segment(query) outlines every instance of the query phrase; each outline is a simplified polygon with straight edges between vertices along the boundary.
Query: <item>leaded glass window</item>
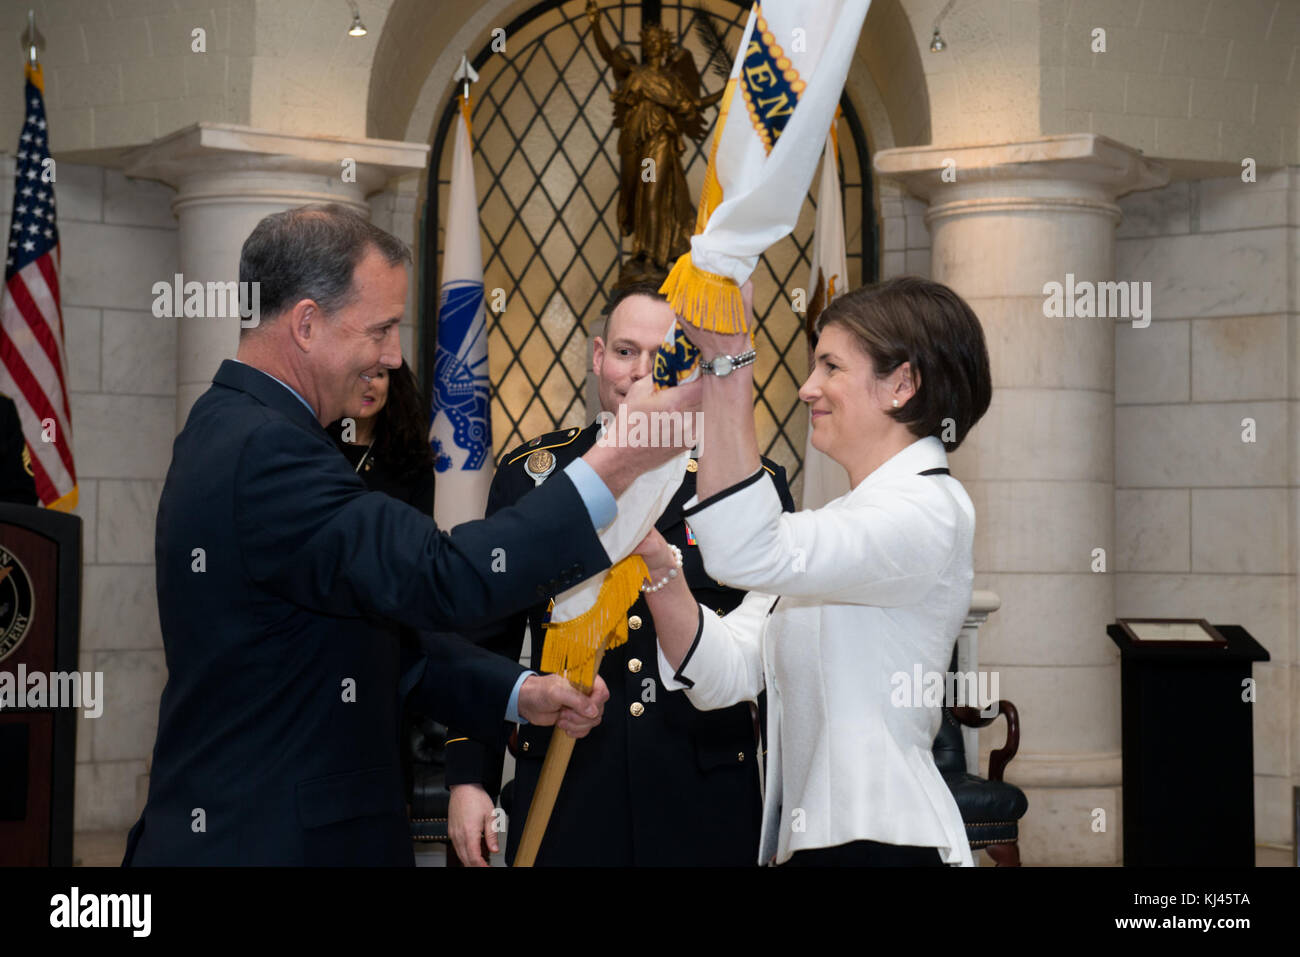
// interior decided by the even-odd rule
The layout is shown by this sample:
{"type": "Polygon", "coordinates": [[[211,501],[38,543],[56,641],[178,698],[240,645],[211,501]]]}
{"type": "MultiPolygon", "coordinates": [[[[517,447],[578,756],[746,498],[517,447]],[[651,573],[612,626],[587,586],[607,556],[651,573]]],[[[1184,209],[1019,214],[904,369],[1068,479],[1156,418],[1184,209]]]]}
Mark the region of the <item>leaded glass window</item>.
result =
{"type": "MultiPolygon", "coordinates": [[[[473,88],[472,121],[488,315],[493,444],[496,455],[540,433],[588,422],[585,385],[589,368],[587,334],[612,290],[620,265],[620,238],[617,231],[618,131],[612,127],[612,75],[594,46],[583,0],[541,3],[508,27],[505,54],[483,50],[474,62],[480,78],[473,88]],[[493,289],[504,292],[505,309],[494,313],[493,289]]],[[[807,417],[796,391],[806,375],[807,355],[801,316],[791,311],[790,296],[807,282],[817,182],[815,178],[794,232],[765,253],[753,277],[758,321],[755,413],[761,450],[786,468],[798,501],[807,417]]],[[[874,215],[870,209],[870,181],[861,126],[846,101],[839,140],[851,288],[875,277],[874,215]]],[[[725,81],[711,70],[694,21],[708,16],[730,52],[738,45],[750,7],[723,0],[685,4],[664,0],[659,21],[693,53],[705,94],[720,88],[725,81]]],[[[438,223],[438,243],[426,243],[424,344],[431,344],[442,236],[440,211],[446,208],[452,148],[449,109],[434,144],[437,190],[430,190],[426,223],[438,223]]],[[[640,3],[602,3],[603,25],[611,44],[623,42],[639,55],[640,3]]],[[[696,144],[688,140],[682,159],[693,201],[698,201],[711,139],[696,144]]]]}

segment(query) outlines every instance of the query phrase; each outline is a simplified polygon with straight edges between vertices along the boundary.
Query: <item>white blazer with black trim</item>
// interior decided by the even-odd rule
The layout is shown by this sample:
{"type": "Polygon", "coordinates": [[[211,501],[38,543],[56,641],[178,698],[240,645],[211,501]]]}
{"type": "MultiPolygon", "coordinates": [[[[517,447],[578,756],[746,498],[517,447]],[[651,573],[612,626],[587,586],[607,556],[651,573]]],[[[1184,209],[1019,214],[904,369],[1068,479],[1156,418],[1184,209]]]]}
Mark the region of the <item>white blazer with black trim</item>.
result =
{"type": "Polygon", "coordinates": [[[934,763],[931,749],[941,718],[939,708],[890,704],[896,674],[947,673],[954,642],[968,612],[973,576],[974,507],[961,484],[950,476],[917,474],[948,465],[940,439],[927,436],[894,455],[847,494],[819,509],[785,514],[770,482],[757,481],[762,472],[702,502],[689,501],[685,512],[710,575],[751,593],[736,610],[722,618],[703,607],[697,639],[676,674],[660,652],[660,672],[670,690],[685,688],[697,708],[721,708],[768,691],[768,753],[760,863],[786,861],[794,851],[864,840],[938,848],[946,864],[974,864],[956,803],[934,763]]]}

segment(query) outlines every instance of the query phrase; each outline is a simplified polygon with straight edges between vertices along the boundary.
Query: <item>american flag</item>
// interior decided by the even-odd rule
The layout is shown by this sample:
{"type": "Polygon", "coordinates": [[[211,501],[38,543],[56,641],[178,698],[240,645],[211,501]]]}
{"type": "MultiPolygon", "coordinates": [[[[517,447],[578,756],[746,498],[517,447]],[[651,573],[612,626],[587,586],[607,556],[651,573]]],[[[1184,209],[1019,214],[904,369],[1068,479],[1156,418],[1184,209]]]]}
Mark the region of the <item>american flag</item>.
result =
{"type": "Polygon", "coordinates": [[[44,506],[67,511],[77,506],[76,474],[73,461],[71,423],[65,376],[66,363],[58,277],[60,250],[56,220],[54,186],[56,171],[49,152],[41,66],[29,64],[26,69],[25,98],[26,117],[16,154],[14,206],[6,248],[5,283],[0,306],[0,391],[14,398],[31,455],[31,465],[38,495],[44,506]]]}

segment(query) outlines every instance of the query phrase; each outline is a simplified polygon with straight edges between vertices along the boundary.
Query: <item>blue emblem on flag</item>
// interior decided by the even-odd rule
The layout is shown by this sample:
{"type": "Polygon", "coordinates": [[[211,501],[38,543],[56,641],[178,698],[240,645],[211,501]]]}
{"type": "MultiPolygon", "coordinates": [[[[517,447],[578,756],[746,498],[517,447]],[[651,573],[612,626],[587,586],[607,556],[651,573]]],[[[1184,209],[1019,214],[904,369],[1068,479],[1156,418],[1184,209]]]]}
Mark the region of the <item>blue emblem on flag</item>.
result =
{"type": "Polygon", "coordinates": [[[674,326],[671,345],[666,341],[660,346],[655,356],[652,375],[656,388],[675,387],[685,380],[694,372],[699,355],[699,349],[691,343],[679,322],[674,326]]]}
{"type": "MultiPolygon", "coordinates": [[[[454,445],[467,453],[461,470],[479,470],[486,461],[490,440],[488,369],[485,338],[487,333],[483,305],[483,283],[465,280],[454,280],[444,283],[440,297],[434,379],[434,414],[445,414],[452,425],[454,445]]],[[[452,468],[452,457],[441,453],[435,461],[439,472],[452,468]]]]}

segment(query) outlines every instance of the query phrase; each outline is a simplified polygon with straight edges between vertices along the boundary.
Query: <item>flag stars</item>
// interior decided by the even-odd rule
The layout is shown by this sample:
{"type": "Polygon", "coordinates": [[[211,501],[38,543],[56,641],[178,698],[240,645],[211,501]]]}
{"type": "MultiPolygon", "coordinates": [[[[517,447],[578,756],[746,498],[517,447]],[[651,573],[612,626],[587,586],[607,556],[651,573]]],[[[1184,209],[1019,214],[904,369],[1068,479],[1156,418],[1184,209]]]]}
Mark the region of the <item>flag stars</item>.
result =
{"type": "Polygon", "coordinates": [[[44,228],[42,232],[46,239],[52,239],[54,234],[52,229],[48,228],[44,228]]]}
{"type": "Polygon", "coordinates": [[[24,198],[29,198],[33,195],[34,191],[32,187],[28,186],[19,191],[24,198]]]}
{"type": "Polygon", "coordinates": [[[31,142],[33,138],[33,134],[29,132],[24,132],[20,138],[22,142],[27,143],[31,142]]]}
{"type": "Polygon", "coordinates": [[[31,240],[26,240],[23,244],[23,249],[27,252],[31,252],[35,250],[36,246],[35,242],[31,240]]]}

